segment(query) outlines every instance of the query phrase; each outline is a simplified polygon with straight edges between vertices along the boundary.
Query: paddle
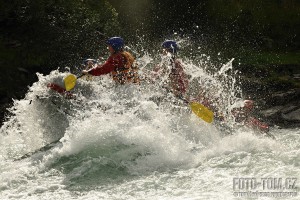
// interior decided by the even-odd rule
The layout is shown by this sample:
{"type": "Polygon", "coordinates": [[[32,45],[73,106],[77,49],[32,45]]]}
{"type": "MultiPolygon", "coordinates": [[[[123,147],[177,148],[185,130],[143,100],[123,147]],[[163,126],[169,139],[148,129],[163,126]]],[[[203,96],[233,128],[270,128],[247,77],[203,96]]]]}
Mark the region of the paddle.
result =
{"type": "Polygon", "coordinates": [[[211,123],[213,121],[214,117],[214,113],[209,109],[203,105],[199,103],[195,102],[190,102],[189,106],[190,106],[191,109],[194,113],[196,115],[203,120],[208,123],[211,123]]]}
{"type": "Polygon", "coordinates": [[[83,74],[79,75],[81,76],[76,77],[75,75],[71,74],[69,75],[64,78],[64,82],[66,91],[70,91],[71,90],[75,87],[76,83],[76,81],[77,79],[82,77],[83,76],[85,75],[83,74]]]}
{"type": "MultiPolygon", "coordinates": [[[[200,103],[192,101],[190,101],[182,97],[177,97],[182,100],[186,103],[189,104],[190,107],[193,112],[193,113],[206,122],[209,123],[213,122],[214,117],[214,113],[208,108],[200,103]]],[[[169,92],[170,92],[170,89],[167,87],[163,87],[165,86],[161,87],[165,89],[169,92]]]]}

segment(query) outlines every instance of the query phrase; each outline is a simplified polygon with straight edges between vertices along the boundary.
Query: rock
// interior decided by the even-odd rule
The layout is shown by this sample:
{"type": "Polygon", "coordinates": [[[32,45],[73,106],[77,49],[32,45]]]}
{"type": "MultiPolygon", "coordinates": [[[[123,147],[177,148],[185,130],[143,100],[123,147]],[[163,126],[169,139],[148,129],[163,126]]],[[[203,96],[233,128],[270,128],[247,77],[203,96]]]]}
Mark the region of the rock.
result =
{"type": "Polygon", "coordinates": [[[282,109],[281,110],[282,113],[285,114],[290,112],[293,111],[299,107],[295,105],[288,105],[286,106],[282,109]]]}
{"type": "Polygon", "coordinates": [[[285,92],[279,92],[273,95],[271,95],[270,99],[267,99],[267,108],[259,112],[265,119],[267,121],[270,123],[281,126],[286,127],[296,127],[300,126],[300,91],[299,89],[297,90],[292,90],[285,92]]]}
{"type": "Polygon", "coordinates": [[[293,74],[293,78],[299,80],[300,80],[300,74],[293,74]]]}
{"type": "Polygon", "coordinates": [[[266,118],[276,118],[277,115],[279,115],[277,114],[281,112],[279,111],[285,107],[283,106],[277,106],[270,108],[266,110],[261,111],[260,113],[266,118]]]}
{"type": "Polygon", "coordinates": [[[282,113],[283,120],[284,119],[288,121],[293,121],[300,122],[300,106],[297,110],[290,112],[286,113],[288,114],[284,114],[282,113]]]}
{"type": "Polygon", "coordinates": [[[300,89],[292,89],[288,91],[281,91],[273,94],[266,100],[266,104],[269,105],[275,106],[282,105],[286,105],[286,104],[296,100],[299,99],[300,99],[300,89]]]}

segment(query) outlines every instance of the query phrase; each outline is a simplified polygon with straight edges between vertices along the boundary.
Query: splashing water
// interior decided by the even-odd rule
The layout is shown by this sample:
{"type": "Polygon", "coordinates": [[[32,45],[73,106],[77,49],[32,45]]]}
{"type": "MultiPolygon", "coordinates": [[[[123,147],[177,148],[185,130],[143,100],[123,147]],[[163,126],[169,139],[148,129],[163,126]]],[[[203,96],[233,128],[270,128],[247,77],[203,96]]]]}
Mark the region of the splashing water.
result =
{"type": "MultiPolygon", "coordinates": [[[[117,86],[107,77],[94,77],[92,81],[78,80],[73,92],[77,99],[66,99],[46,87],[47,83],[60,81],[68,74],[55,71],[46,76],[38,74],[39,80],[29,90],[24,100],[14,100],[14,105],[10,110],[12,115],[0,130],[0,199],[153,199],[234,199],[232,180],[237,177],[254,177],[258,178],[273,177],[293,177],[300,178],[300,137],[299,130],[271,129],[272,133],[276,135],[277,140],[257,136],[252,130],[245,128],[235,129],[235,123],[230,114],[232,108],[241,102],[241,91],[234,76],[237,72],[232,72],[232,60],[222,66],[220,70],[214,74],[208,73],[203,66],[206,62],[196,64],[188,60],[183,60],[184,66],[190,80],[189,96],[196,97],[204,90],[211,99],[217,99],[213,103],[227,120],[227,126],[234,130],[230,136],[223,137],[222,129],[215,124],[206,123],[193,114],[186,105],[162,88],[163,80],[152,83],[143,82],[140,86],[117,86]],[[61,140],[43,151],[34,151],[56,140],[61,140]],[[18,159],[28,152],[36,152],[25,158],[18,159]]],[[[141,70],[141,76],[147,76],[152,69],[155,58],[147,54],[138,60],[141,70]]]]}

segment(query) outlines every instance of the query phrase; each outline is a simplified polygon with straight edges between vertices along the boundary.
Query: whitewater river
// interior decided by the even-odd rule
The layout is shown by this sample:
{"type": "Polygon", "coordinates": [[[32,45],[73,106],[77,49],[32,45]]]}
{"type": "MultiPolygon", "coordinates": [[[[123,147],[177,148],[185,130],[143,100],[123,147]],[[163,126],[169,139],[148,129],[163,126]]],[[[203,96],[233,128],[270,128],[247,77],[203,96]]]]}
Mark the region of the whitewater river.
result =
{"type": "MultiPolygon", "coordinates": [[[[63,79],[66,73],[53,72],[46,76],[39,75],[39,81],[32,86],[24,99],[15,101],[10,110],[12,114],[0,130],[0,199],[150,199],[291,199],[300,199],[300,129],[282,129],[271,127],[270,133],[275,136],[276,140],[261,135],[246,127],[236,126],[231,130],[232,135],[224,135],[225,130],[215,123],[209,124],[194,115],[183,102],[177,102],[172,95],[157,89],[155,84],[140,86],[123,86],[117,87],[107,78],[96,78],[92,81],[79,80],[74,92],[78,99],[67,100],[46,87],[47,83],[63,79]],[[60,141],[41,151],[34,151],[60,138],[60,141]]],[[[193,80],[206,76],[210,81],[200,79],[210,89],[213,84],[215,93],[224,99],[224,103],[237,104],[236,92],[240,92],[234,85],[234,78],[224,84],[225,79],[215,79],[191,65],[184,66],[193,80]]],[[[220,76],[231,67],[230,62],[218,72],[220,76]]],[[[233,124],[228,120],[229,127],[233,124]]]]}

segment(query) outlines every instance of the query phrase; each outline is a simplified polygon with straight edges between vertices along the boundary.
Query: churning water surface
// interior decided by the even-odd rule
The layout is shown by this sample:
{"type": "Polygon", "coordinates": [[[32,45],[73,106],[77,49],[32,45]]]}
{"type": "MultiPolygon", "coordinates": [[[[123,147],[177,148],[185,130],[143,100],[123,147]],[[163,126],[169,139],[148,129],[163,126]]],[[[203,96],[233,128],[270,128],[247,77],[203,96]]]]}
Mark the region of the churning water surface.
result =
{"type": "MultiPolygon", "coordinates": [[[[92,80],[79,80],[73,92],[77,95],[77,99],[66,99],[46,87],[47,83],[62,80],[67,73],[53,72],[46,76],[38,74],[40,80],[32,85],[24,99],[15,101],[10,110],[12,114],[0,129],[0,199],[178,199],[298,199],[300,171],[300,130],[271,128],[270,132],[276,139],[261,136],[250,129],[242,126],[235,126],[229,115],[227,124],[232,134],[225,136],[223,127],[215,123],[210,124],[201,120],[190,111],[189,107],[162,88],[160,83],[144,83],[140,86],[116,86],[106,77],[96,77],[92,80]],[[262,183],[258,185],[248,185],[248,190],[244,184],[248,178],[262,183]],[[296,178],[295,187],[287,187],[286,180],[290,186],[296,178]],[[276,197],[274,192],[282,192],[283,197],[276,197]],[[279,180],[282,188],[275,187],[279,180]],[[40,151],[35,151],[44,146],[48,146],[40,151]],[[58,140],[50,146],[46,145],[58,140]],[[262,192],[255,194],[250,192],[262,192]]],[[[232,70],[231,61],[214,74],[208,74],[201,66],[186,62],[184,66],[190,78],[191,84],[190,94],[195,94],[199,85],[209,91],[220,100],[219,107],[225,112],[241,102],[241,93],[232,74],[228,76],[228,71],[232,70]]],[[[146,56],[140,59],[142,73],[146,74],[151,70],[149,57],[146,56]]]]}

